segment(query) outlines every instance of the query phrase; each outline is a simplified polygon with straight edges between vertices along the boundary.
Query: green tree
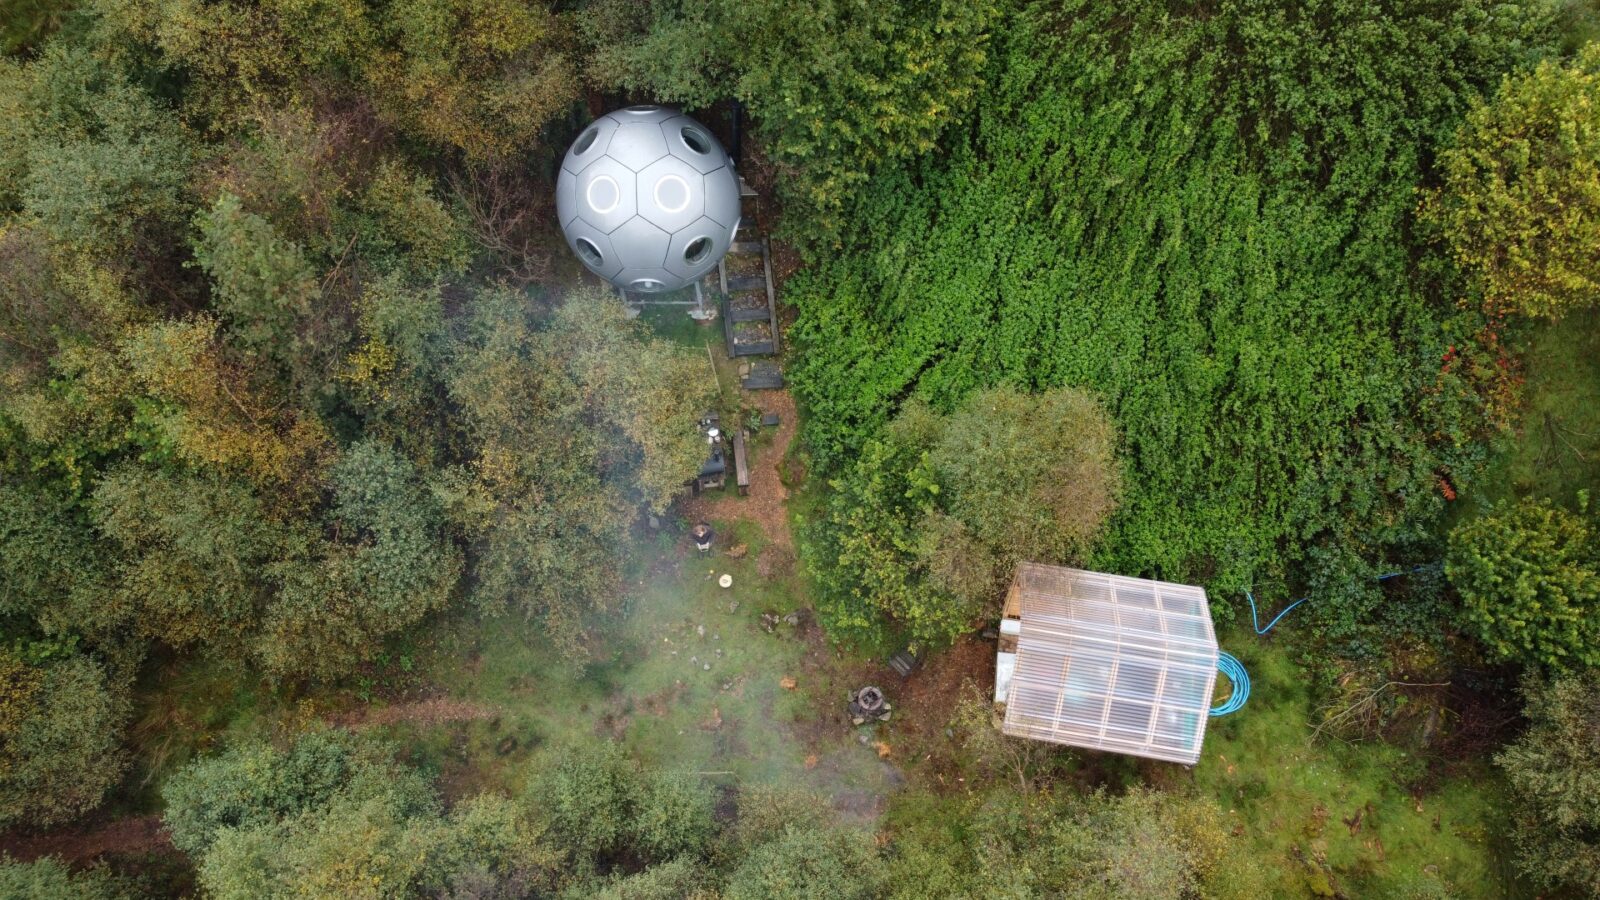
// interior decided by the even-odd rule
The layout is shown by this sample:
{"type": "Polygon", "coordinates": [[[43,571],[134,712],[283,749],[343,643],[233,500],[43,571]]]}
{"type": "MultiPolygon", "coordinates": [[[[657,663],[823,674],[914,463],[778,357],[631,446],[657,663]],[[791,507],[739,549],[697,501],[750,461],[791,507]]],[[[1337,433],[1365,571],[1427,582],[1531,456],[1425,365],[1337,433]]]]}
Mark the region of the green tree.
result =
{"type": "Polygon", "coordinates": [[[974,392],[945,421],[928,458],[942,486],[941,499],[947,512],[965,526],[969,538],[992,546],[1004,572],[1023,560],[1063,562],[1080,560],[1117,504],[1120,478],[1115,457],[1116,429],[1104,408],[1085,392],[1059,388],[1031,396],[1008,386],[974,392]]]}
{"type": "Polygon", "coordinates": [[[126,760],[119,746],[127,715],[127,702],[98,662],[84,655],[72,655],[33,665],[21,659],[10,649],[0,649],[0,825],[28,824],[41,827],[63,823],[96,807],[119,779],[126,760]]]}
{"type": "Polygon", "coordinates": [[[1492,307],[1548,318],[1600,303],[1600,161],[1600,44],[1590,43],[1568,62],[1545,60],[1530,72],[1506,76],[1492,100],[1475,104],[1457,134],[1455,145],[1440,152],[1443,187],[1429,195],[1422,210],[1441,230],[1455,260],[1479,279],[1484,298],[1492,307]]]}
{"type": "Polygon", "coordinates": [[[185,475],[128,464],[108,472],[96,486],[89,504],[98,530],[122,549],[114,587],[107,591],[143,635],[178,648],[203,645],[233,659],[242,659],[260,624],[261,614],[271,592],[262,570],[282,554],[289,539],[285,529],[273,521],[248,486],[226,478],[185,475]]]}
{"type": "Polygon", "coordinates": [[[1062,388],[1032,396],[1005,386],[973,393],[946,417],[920,402],[909,402],[879,440],[870,441],[842,477],[833,481],[825,516],[813,530],[813,568],[823,595],[822,610],[834,628],[872,628],[874,613],[887,613],[919,639],[937,643],[951,639],[994,603],[1019,561],[1074,562],[1082,560],[1114,507],[1119,489],[1114,428],[1103,407],[1083,392],[1062,388]]]}
{"type": "Polygon", "coordinates": [[[267,220],[244,209],[239,198],[225,192],[205,211],[195,217],[198,234],[194,258],[213,280],[215,302],[237,345],[248,352],[258,354],[288,368],[309,351],[296,334],[297,326],[311,313],[319,298],[319,286],[299,246],[282,238],[267,220]]]}
{"type": "Polygon", "coordinates": [[[1461,596],[1466,625],[1494,657],[1558,669],[1600,664],[1600,563],[1592,527],[1584,515],[1571,513],[1545,501],[1527,500],[1503,503],[1490,512],[1459,526],[1451,534],[1445,572],[1461,596]]]}
{"type": "Polygon", "coordinates": [[[186,190],[192,147],[172,113],[131,83],[124,74],[87,51],[56,43],[24,71],[20,81],[22,116],[0,127],[0,143],[12,143],[13,161],[0,169],[19,179],[21,206],[58,248],[87,256],[115,258],[144,254],[146,261],[159,256],[187,210],[186,190]]]}
{"type": "Polygon", "coordinates": [[[488,612],[516,609],[545,623],[545,631],[572,659],[582,659],[585,616],[607,607],[618,592],[616,553],[644,506],[662,507],[698,468],[703,450],[694,427],[711,388],[688,361],[690,355],[647,339],[599,294],[578,294],[550,320],[534,320],[525,297],[507,290],[482,293],[452,345],[448,387],[462,419],[470,448],[470,477],[453,492],[467,501],[455,506],[458,525],[474,545],[474,599],[488,612]]]}
{"type": "Polygon", "coordinates": [[[328,518],[335,540],[307,537],[266,570],[278,588],[266,612],[256,651],[263,664],[272,672],[337,677],[377,653],[384,638],[413,626],[427,613],[442,607],[454,591],[463,566],[462,556],[445,531],[442,507],[420,482],[414,466],[392,450],[371,440],[351,446],[329,470],[334,502],[328,518]]]}
{"type": "Polygon", "coordinates": [[[162,793],[167,803],[166,821],[176,845],[196,860],[200,883],[208,895],[224,898],[293,897],[432,897],[457,884],[523,884],[531,888],[550,887],[550,855],[540,848],[525,818],[511,800],[491,795],[469,798],[444,815],[430,785],[415,771],[394,762],[394,748],[342,731],[305,733],[284,749],[252,743],[192,763],[171,778],[162,793]]]}
{"type": "Polygon", "coordinates": [[[705,853],[714,830],[711,794],[697,782],[685,776],[644,769],[610,742],[600,742],[551,755],[531,784],[526,799],[534,815],[546,824],[546,837],[586,871],[603,873],[630,860],[651,864],[705,853]]]}
{"type": "Polygon", "coordinates": [[[403,810],[429,810],[432,797],[425,783],[414,773],[394,763],[391,747],[335,730],[304,733],[283,750],[264,743],[246,743],[215,755],[197,759],[172,776],[163,786],[164,822],[176,847],[195,858],[204,857],[225,831],[270,826],[325,806],[338,797],[358,802],[381,795],[403,810]]]}
{"type": "Polygon", "coordinates": [[[876,849],[869,834],[855,830],[808,827],[793,827],[748,852],[729,876],[723,894],[729,900],[802,900],[815,897],[830,897],[845,900],[874,897],[878,889],[880,873],[876,849]]]}
{"type": "Polygon", "coordinates": [[[1565,887],[1579,895],[1600,896],[1600,670],[1549,681],[1530,680],[1525,687],[1525,713],[1531,724],[1526,732],[1496,758],[1511,784],[1513,833],[1519,869],[1534,883],[1549,889],[1565,887]]]}

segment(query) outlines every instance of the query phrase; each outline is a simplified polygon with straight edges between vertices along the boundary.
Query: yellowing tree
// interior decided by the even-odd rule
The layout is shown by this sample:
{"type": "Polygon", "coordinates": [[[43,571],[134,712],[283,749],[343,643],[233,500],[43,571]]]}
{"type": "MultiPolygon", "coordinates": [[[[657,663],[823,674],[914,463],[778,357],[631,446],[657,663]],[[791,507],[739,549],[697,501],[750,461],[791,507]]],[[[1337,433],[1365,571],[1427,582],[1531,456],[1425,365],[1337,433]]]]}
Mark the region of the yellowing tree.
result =
{"type": "Polygon", "coordinates": [[[1445,186],[1425,199],[1422,215],[1439,226],[1456,261],[1478,278],[1486,304],[1497,309],[1551,317],[1600,302],[1600,44],[1591,44],[1567,65],[1547,61],[1528,74],[1506,78],[1494,100],[1475,106],[1459,131],[1456,145],[1439,156],[1445,186]]]}

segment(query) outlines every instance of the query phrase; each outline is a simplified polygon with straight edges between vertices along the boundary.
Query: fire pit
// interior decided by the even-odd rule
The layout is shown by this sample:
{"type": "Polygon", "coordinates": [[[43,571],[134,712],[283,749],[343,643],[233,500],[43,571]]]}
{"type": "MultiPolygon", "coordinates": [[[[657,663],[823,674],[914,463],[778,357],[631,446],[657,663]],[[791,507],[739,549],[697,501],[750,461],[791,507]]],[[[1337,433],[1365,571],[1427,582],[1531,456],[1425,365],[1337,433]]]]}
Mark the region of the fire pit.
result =
{"type": "Polygon", "coordinates": [[[888,721],[891,715],[892,707],[879,687],[866,686],[851,693],[848,707],[854,725],[861,725],[875,721],[888,721]]]}

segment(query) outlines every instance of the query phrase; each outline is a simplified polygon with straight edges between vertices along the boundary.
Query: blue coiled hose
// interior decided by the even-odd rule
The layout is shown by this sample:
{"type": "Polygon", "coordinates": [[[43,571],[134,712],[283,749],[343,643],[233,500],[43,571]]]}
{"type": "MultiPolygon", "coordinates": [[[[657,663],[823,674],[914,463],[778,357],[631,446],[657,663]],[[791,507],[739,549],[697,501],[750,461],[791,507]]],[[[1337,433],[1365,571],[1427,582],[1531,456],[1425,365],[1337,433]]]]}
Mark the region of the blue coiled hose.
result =
{"type": "Polygon", "coordinates": [[[1237,711],[1243,707],[1248,699],[1250,691],[1250,681],[1247,671],[1239,660],[1227,652],[1218,651],[1218,670],[1229,679],[1233,687],[1232,693],[1224,703],[1210,710],[1210,716],[1215,717],[1229,714],[1237,711]]]}

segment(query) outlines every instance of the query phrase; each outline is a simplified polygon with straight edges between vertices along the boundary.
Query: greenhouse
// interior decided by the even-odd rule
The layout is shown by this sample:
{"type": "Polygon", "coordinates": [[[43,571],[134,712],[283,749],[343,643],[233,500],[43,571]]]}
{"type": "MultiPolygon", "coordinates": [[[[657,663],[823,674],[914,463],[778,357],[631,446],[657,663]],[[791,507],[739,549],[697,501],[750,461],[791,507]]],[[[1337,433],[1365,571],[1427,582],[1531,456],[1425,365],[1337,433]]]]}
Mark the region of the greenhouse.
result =
{"type": "Polygon", "coordinates": [[[1090,749],[1135,755],[1192,765],[1199,760],[1217,669],[1218,650],[1204,588],[1031,563],[1020,566],[1007,596],[997,665],[995,701],[1004,708],[1002,731],[1006,734],[1090,749]]]}

